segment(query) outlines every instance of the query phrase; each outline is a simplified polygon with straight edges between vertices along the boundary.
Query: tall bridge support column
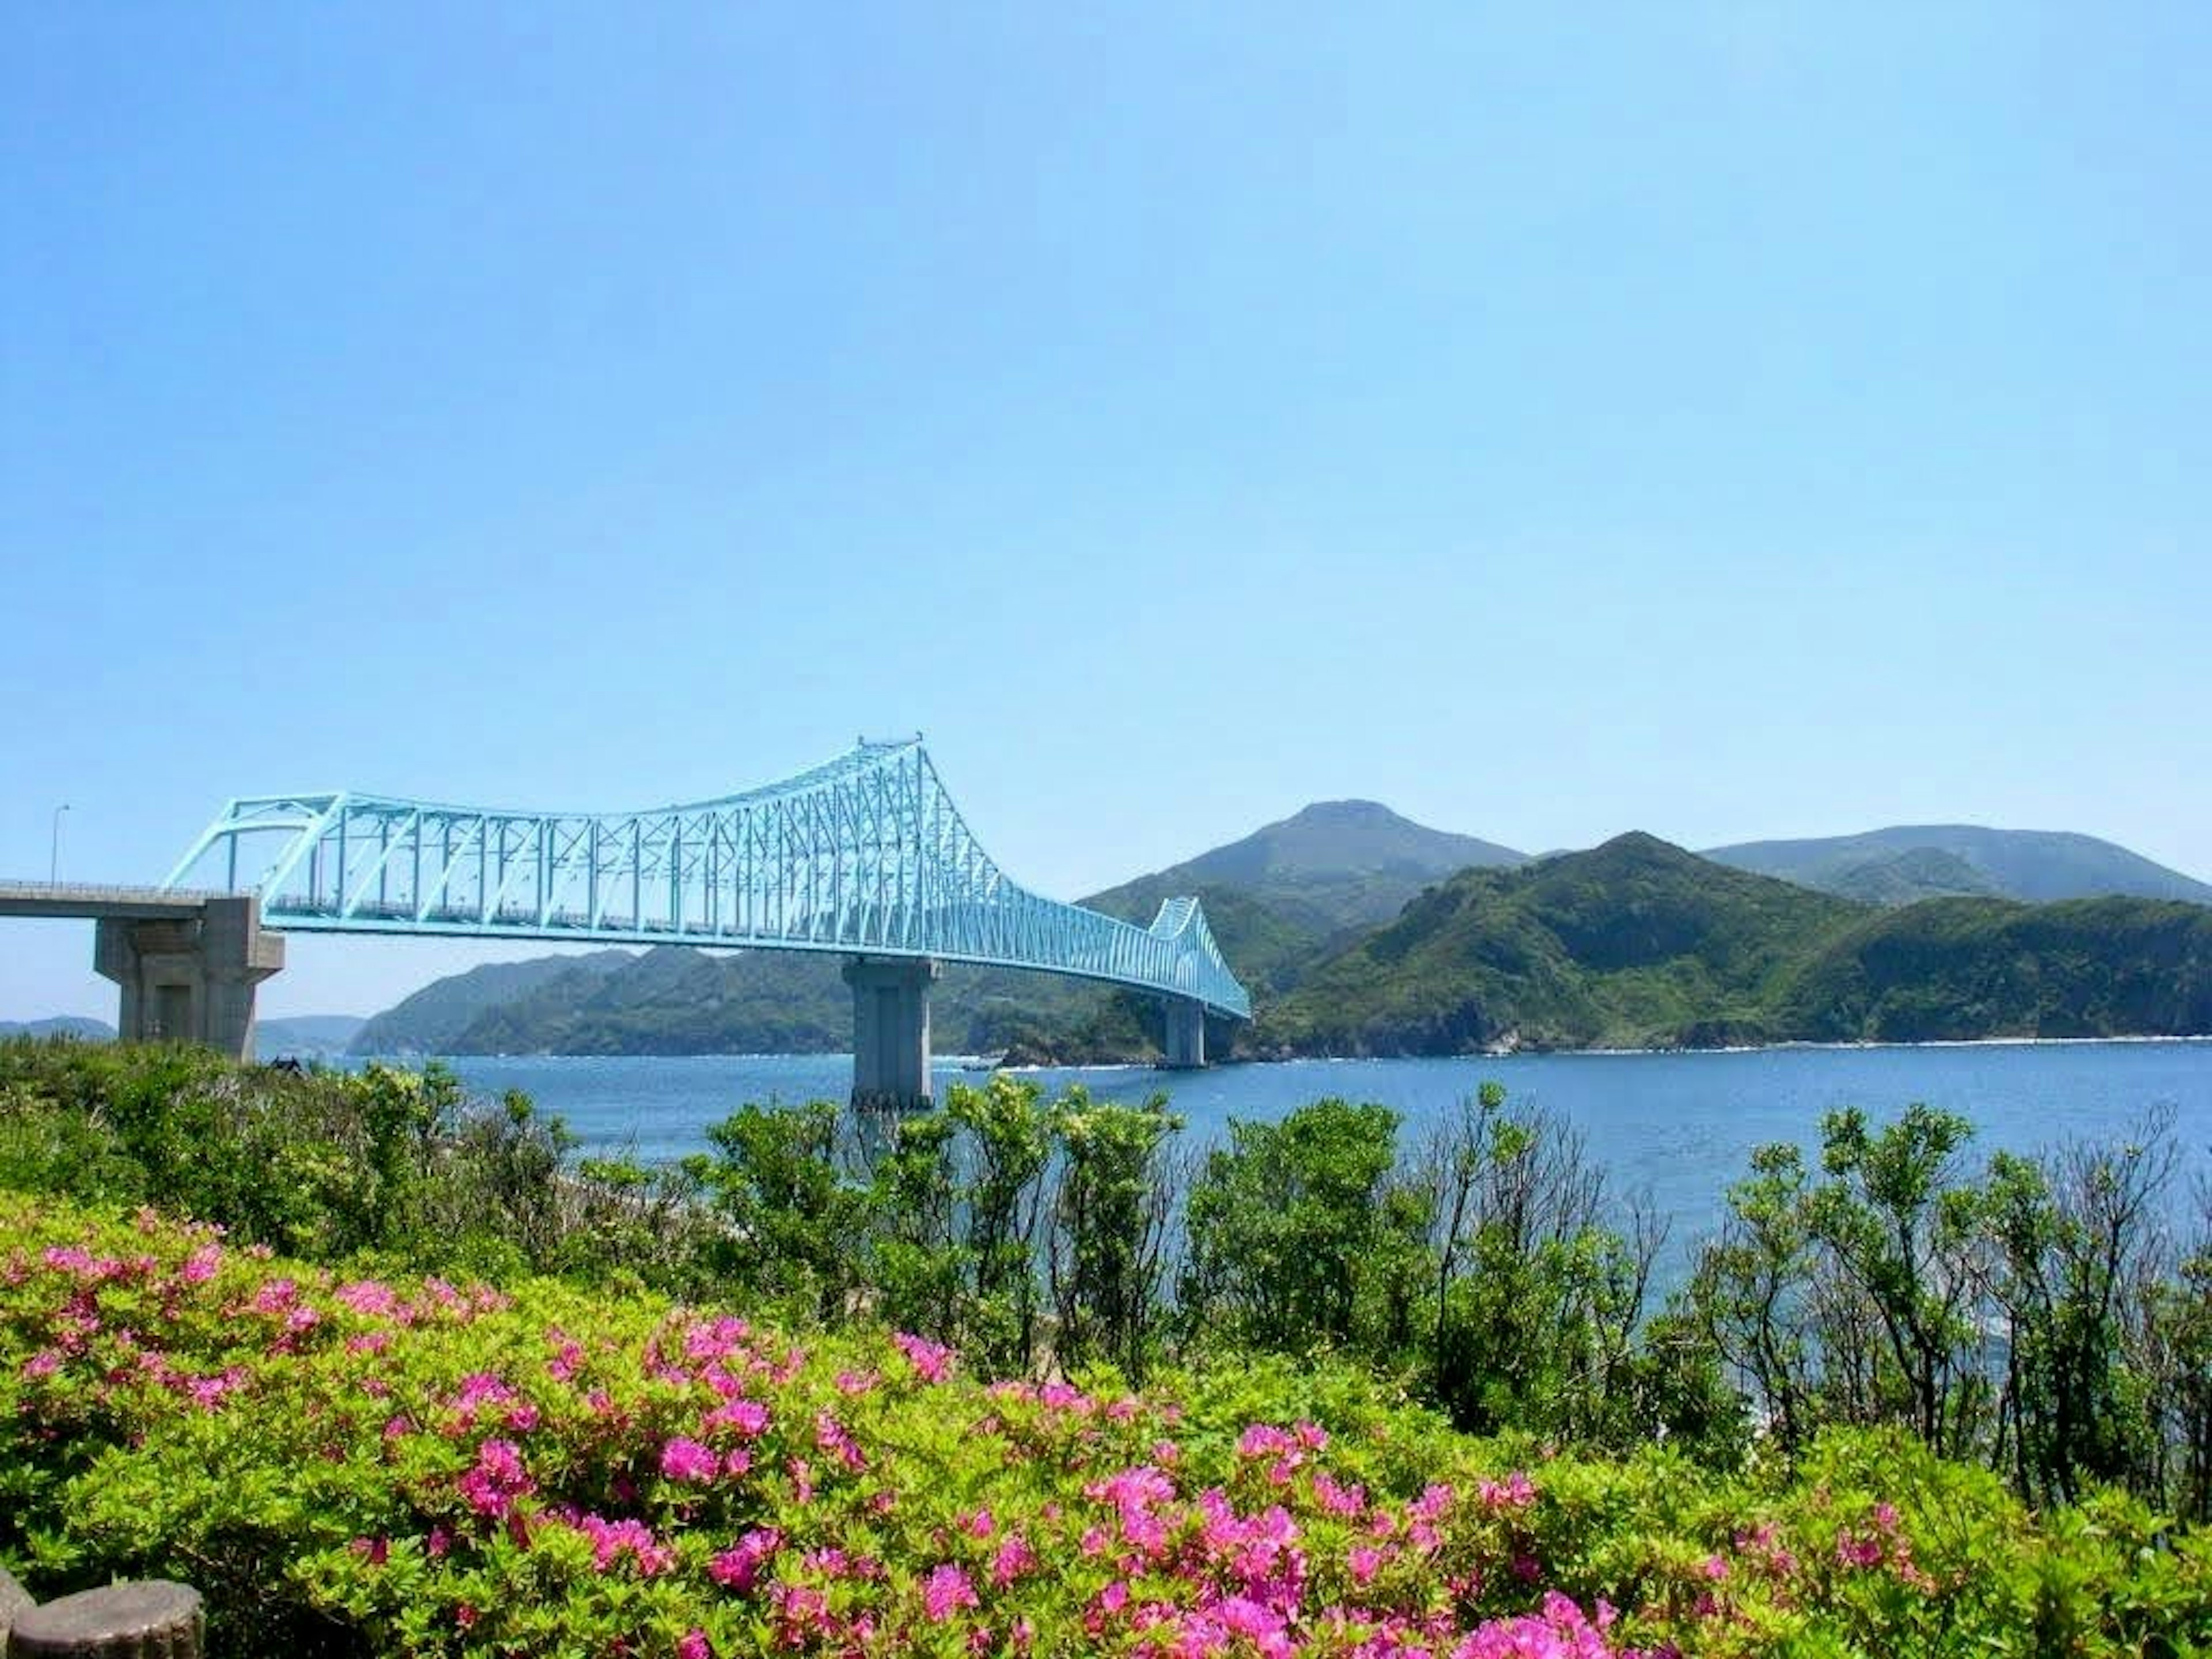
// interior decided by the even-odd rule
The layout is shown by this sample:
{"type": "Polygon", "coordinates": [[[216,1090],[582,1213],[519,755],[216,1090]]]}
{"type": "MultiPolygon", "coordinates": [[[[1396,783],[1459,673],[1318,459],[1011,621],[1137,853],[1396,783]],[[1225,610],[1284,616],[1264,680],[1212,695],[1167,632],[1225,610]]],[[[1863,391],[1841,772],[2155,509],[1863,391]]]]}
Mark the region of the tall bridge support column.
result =
{"type": "Polygon", "coordinates": [[[119,1039],[127,1042],[162,1041],[202,1044],[243,1060],[253,1058],[256,987],[284,965],[284,938],[260,928],[258,898],[248,896],[208,898],[196,918],[137,919],[106,916],[96,923],[94,970],[120,986],[119,1039]]]}
{"type": "Polygon", "coordinates": [[[1206,1066],[1204,1010],[1200,1002],[1182,998],[1169,998],[1165,1004],[1165,1066],[1170,1069],[1200,1069],[1206,1066]]]}
{"type": "Polygon", "coordinates": [[[866,1110],[899,1112],[928,1109],[933,1103],[932,1092],[929,987],[941,969],[932,958],[855,958],[846,963],[842,975],[853,990],[854,1018],[853,1105],[866,1110]]]}

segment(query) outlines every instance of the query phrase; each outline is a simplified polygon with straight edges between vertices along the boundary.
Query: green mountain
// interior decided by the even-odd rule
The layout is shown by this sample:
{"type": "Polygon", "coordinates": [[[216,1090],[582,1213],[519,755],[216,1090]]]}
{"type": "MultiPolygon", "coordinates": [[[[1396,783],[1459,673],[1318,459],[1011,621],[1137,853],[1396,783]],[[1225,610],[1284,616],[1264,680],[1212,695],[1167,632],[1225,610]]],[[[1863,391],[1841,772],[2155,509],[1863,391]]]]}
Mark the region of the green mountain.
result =
{"type": "Polygon", "coordinates": [[[1257,1052],[1354,1054],[1462,1054],[1495,1047],[1636,1046],[1766,1041],[1776,1036],[1769,1012],[1807,944],[1837,937],[1865,914],[1863,907],[1778,880],[1718,866],[1647,835],[1632,832],[1589,852],[1560,855],[1516,870],[1466,871],[1413,902],[1401,916],[1311,969],[1291,994],[1261,1013],[1251,1041],[1257,1052]]]}
{"type": "Polygon", "coordinates": [[[2191,1035],[2212,1032],[2212,908],[2172,901],[2106,898],[2030,905],[2011,901],[1963,898],[1931,901],[1864,919],[1808,957],[1778,1006],[1777,1021],[1789,1034],[1817,1040],[1931,1041],[2002,1036],[2087,1037],[2124,1035],[2191,1035]]]}
{"type": "Polygon", "coordinates": [[[2119,897],[2035,905],[1989,897],[1949,897],[1883,908],[1718,865],[1642,835],[1628,835],[1588,853],[1563,855],[1515,872],[1468,872],[1424,896],[1397,919],[1311,969],[1291,994],[1262,1012],[1251,1042],[1258,1053],[1452,1054],[1496,1047],[1705,1046],[1745,1042],[2212,1033],[2212,908],[2179,902],[2119,897]]]}
{"type": "Polygon", "coordinates": [[[480,1051],[457,1049],[455,1041],[480,1014],[568,971],[610,974],[633,959],[631,951],[606,950],[580,955],[556,955],[517,962],[485,964],[435,981],[366,1022],[349,1044],[349,1052],[357,1054],[445,1054],[480,1051]]]}
{"type": "Polygon", "coordinates": [[[1910,904],[1931,896],[1997,896],[1996,883],[1963,857],[1938,848],[1918,846],[1894,854],[1873,855],[1855,862],[1845,860],[1835,866],[1821,882],[1803,884],[1853,900],[1887,906],[1910,904]]]}
{"type": "MultiPolygon", "coordinates": [[[[1984,893],[2036,902],[2122,895],[2212,904],[2212,887],[2106,841],[2069,832],[2002,830],[1968,825],[1894,826],[1847,836],[1744,843],[1707,849],[1702,855],[1716,861],[1846,896],[1899,902],[1868,888],[1869,870],[1908,853],[1943,855],[1941,861],[1921,864],[1917,884],[1921,890],[1950,880],[1942,892],[1984,893]]],[[[1909,871],[1899,890],[1904,899],[1935,896],[1929,890],[1908,890],[1916,884],[1909,871]]]]}
{"type": "Polygon", "coordinates": [[[840,958],[826,956],[746,953],[716,955],[686,947],[657,947],[608,967],[591,958],[574,959],[511,997],[482,1009],[451,1039],[448,1053],[686,1054],[723,1052],[823,1052],[850,1046],[850,994],[839,979],[840,958]]]}

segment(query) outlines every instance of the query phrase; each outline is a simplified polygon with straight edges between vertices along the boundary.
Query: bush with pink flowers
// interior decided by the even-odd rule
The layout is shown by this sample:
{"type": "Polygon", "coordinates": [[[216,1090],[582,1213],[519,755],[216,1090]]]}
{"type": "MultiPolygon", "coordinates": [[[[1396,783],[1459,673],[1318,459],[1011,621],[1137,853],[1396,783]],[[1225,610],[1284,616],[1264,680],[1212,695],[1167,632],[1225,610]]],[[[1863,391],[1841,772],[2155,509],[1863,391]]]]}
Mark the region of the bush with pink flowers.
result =
{"type": "Polygon", "coordinates": [[[368,1280],[294,1265],[147,1213],[131,1222],[0,1194],[0,1555],[46,1595],[118,1574],[180,1576],[209,1594],[218,1651],[245,1654],[1124,1654],[1478,1659],[1514,1656],[2142,1653],[2212,1642],[2212,1551],[2124,1499],[2104,1498],[2039,1523],[1989,1474],[1940,1462],[1905,1438],[1838,1434],[1814,1443],[1797,1467],[1717,1475],[1660,1449],[1607,1461],[1461,1437],[1354,1373],[1268,1364],[1159,1379],[1133,1395],[1102,1373],[1077,1383],[986,1382],[930,1340],[896,1334],[793,1338],[725,1311],[526,1281],[505,1293],[430,1279],[368,1280]]]}

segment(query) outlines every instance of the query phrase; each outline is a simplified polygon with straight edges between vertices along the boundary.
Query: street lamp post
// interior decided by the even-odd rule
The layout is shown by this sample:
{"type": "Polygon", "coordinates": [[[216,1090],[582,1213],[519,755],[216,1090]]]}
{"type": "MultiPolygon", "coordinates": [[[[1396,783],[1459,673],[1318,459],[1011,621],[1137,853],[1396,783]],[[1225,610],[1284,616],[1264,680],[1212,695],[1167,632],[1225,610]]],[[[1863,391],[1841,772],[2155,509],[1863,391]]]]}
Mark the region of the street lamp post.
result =
{"type": "Polygon", "coordinates": [[[53,812],[50,858],[50,885],[58,885],[58,854],[62,816],[72,809],[69,804],[58,805],[53,812]]]}

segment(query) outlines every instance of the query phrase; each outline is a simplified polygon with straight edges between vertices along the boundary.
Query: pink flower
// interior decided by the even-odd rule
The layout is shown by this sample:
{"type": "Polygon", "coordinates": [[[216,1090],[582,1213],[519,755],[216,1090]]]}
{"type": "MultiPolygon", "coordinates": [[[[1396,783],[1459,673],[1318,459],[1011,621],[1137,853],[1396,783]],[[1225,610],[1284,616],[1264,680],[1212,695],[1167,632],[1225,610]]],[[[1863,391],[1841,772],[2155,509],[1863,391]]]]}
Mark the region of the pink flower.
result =
{"type": "Polygon", "coordinates": [[[1525,1509],[1534,1503],[1536,1495],[1534,1487],[1524,1472],[1516,1471],[1503,1483],[1485,1480],[1480,1483],[1478,1493],[1482,1503],[1489,1508],[1515,1510],[1525,1509]]]}
{"type": "Polygon", "coordinates": [[[950,1373],[953,1355],[950,1348],[911,1334],[898,1333],[894,1334],[892,1340],[923,1382],[933,1383],[941,1382],[950,1373]]]}
{"type": "Polygon", "coordinates": [[[1540,1613],[1485,1622],[1452,1651],[1452,1659],[1612,1659],[1612,1650],[1602,1634],[1613,1620],[1613,1610],[1601,1601],[1595,1622],[1586,1618],[1574,1601],[1553,1591],[1545,1595],[1540,1613]]]}
{"type": "Polygon", "coordinates": [[[924,1586],[925,1613],[931,1622],[942,1623],[960,1607],[974,1608],[979,1605],[975,1591],[966,1572],[956,1564],[944,1563],[933,1569],[924,1586]]]}
{"type": "Polygon", "coordinates": [[[745,1437],[756,1437],[767,1428],[770,1416],[766,1407],[757,1401],[741,1398],[730,1401],[709,1413],[705,1420],[708,1427],[729,1426],[745,1437]]]}
{"type": "Polygon", "coordinates": [[[1835,1552],[1839,1565],[1870,1569],[1880,1565],[1883,1557],[1882,1545],[1877,1538],[1859,1537],[1847,1532],[1838,1534],[1835,1552]]]}
{"type": "Polygon", "coordinates": [[[461,1477],[458,1484],[463,1497],[477,1512],[495,1519],[504,1519],[512,1512],[515,1499],[533,1489],[521,1462],[520,1449],[510,1441],[492,1438],[480,1444],[477,1464],[461,1477]]]}
{"type": "Polygon", "coordinates": [[[1358,1486],[1341,1486],[1324,1470],[1317,1470],[1313,1476],[1313,1491],[1316,1501],[1326,1512],[1348,1517],[1357,1517],[1365,1508],[1365,1495],[1363,1488],[1358,1486]]]}
{"type": "Polygon", "coordinates": [[[690,1438],[676,1437],[665,1443],[659,1463],[663,1476],[674,1480],[702,1484],[713,1481],[720,1469],[720,1458],[711,1448],[690,1438]]]}
{"type": "Polygon", "coordinates": [[[832,1413],[823,1411],[817,1413],[816,1443],[820,1449],[834,1456],[849,1470],[857,1472],[866,1468],[868,1460],[850,1434],[832,1413]]]}
{"type": "Polygon", "coordinates": [[[1000,1547],[994,1559],[991,1576],[994,1587],[1002,1589],[1037,1564],[1037,1556],[1021,1534],[1014,1534],[1008,1535],[1000,1547]]]}
{"type": "Polygon", "coordinates": [[[676,1647],[677,1659],[713,1659],[713,1651],[710,1642],[703,1630],[694,1627],[680,1638],[676,1647]]]}
{"type": "Polygon", "coordinates": [[[775,1528],[756,1528],[744,1534],[732,1548],[716,1554],[709,1563],[708,1573],[717,1583],[742,1594],[752,1588],[760,1567],[781,1548],[783,1536],[775,1528]]]}
{"type": "Polygon", "coordinates": [[[1295,1443],[1291,1437],[1283,1430],[1270,1425],[1255,1424],[1247,1428],[1238,1440],[1237,1449],[1240,1456],[1248,1458],[1276,1455],[1291,1449],[1295,1443]]]}
{"type": "Polygon", "coordinates": [[[335,1299],[356,1311],[368,1316],[389,1316],[398,1307],[399,1298],[392,1289],[378,1281],[362,1280],[339,1286],[333,1293],[335,1299]]]}
{"type": "Polygon", "coordinates": [[[603,1572],[626,1554],[631,1556],[641,1577],[652,1577],[674,1565],[675,1550],[658,1541],[649,1528],[636,1520],[610,1521],[593,1513],[577,1517],[574,1526],[592,1540],[594,1565],[603,1572]]]}

